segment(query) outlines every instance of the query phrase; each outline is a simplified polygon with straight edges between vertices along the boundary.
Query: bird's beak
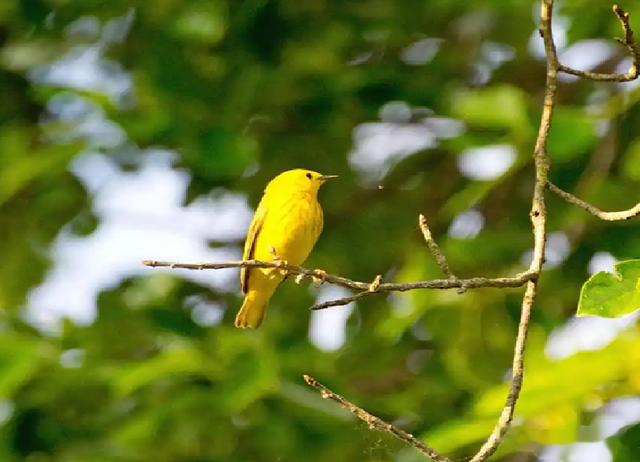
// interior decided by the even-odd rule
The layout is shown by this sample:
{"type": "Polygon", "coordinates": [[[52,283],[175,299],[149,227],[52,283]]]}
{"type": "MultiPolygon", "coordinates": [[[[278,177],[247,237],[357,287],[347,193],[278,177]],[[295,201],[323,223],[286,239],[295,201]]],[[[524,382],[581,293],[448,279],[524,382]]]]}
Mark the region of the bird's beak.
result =
{"type": "Polygon", "coordinates": [[[338,175],[321,175],[319,178],[319,180],[323,182],[331,179],[338,178],[338,175]]]}

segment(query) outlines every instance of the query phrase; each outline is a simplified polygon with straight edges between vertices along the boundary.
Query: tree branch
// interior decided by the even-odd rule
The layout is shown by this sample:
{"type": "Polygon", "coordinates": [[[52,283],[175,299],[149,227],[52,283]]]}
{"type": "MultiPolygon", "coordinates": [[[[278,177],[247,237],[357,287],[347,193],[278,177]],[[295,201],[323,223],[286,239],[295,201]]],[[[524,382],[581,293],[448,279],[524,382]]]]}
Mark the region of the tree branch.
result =
{"type": "MultiPolygon", "coordinates": [[[[553,38],[552,25],[553,0],[542,0],[540,13],[541,21],[540,31],[544,42],[547,64],[547,71],[543,107],[538,134],[534,150],[535,182],[530,216],[532,223],[534,238],[533,257],[528,271],[540,274],[544,260],[547,214],[544,194],[548,179],[550,162],[546,146],[556,101],[558,64],[557,54],[553,38]]],[[[511,424],[524,379],[524,357],[531,313],[537,292],[538,278],[527,283],[521,306],[521,313],[512,362],[512,378],[505,404],[491,433],[485,442],[469,462],[485,462],[498,448],[511,424]]]]}
{"type": "Polygon", "coordinates": [[[419,225],[426,243],[438,265],[445,276],[450,279],[457,279],[455,275],[452,272],[445,257],[440,248],[433,238],[427,222],[426,218],[423,214],[419,214],[419,225]]]}
{"type": "Polygon", "coordinates": [[[617,5],[613,5],[612,9],[620,22],[624,34],[623,38],[616,38],[617,41],[627,48],[631,56],[632,63],[628,71],[623,74],[618,74],[602,73],[578,70],[559,64],[558,65],[558,70],[565,73],[584,78],[596,81],[621,82],[625,82],[635,80],[639,75],[638,71],[640,66],[640,50],[634,39],[634,35],[629,22],[629,14],[617,5]]]}
{"type": "Polygon", "coordinates": [[[350,296],[343,297],[338,299],[331,300],[315,304],[310,307],[310,310],[321,310],[332,307],[343,306],[368,296],[373,295],[377,292],[374,291],[362,291],[350,296]]]}
{"type": "Polygon", "coordinates": [[[415,448],[431,460],[435,462],[452,462],[448,458],[440,454],[435,450],[405,431],[373,415],[332,391],[320,383],[314,378],[308,375],[304,375],[303,378],[308,384],[318,390],[323,399],[330,399],[338,403],[342,408],[346,409],[368,425],[370,429],[374,429],[391,434],[398,439],[415,448]]]}
{"type": "Polygon", "coordinates": [[[549,181],[548,186],[549,190],[555,193],[569,203],[585,210],[601,220],[608,221],[621,221],[628,220],[635,217],[640,216],[640,203],[629,209],[621,211],[608,212],[600,210],[600,209],[582,200],[570,193],[563,190],[549,181]]]}
{"type": "Polygon", "coordinates": [[[273,268],[282,270],[290,274],[302,275],[347,288],[362,291],[367,291],[370,295],[388,292],[402,292],[419,289],[438,289],[467,288],[471,289],[482,288],[517,288],[534,279],[537,275],[528,271],[509,277],[490,278],[482,277],[476,277],[465,279],[439,279],[402,283],[381,283],[377,285],[373,282],[361,282],[330,274],[318,269],[313,270],[279,261],[275,262],[253,260],[241,261],[232,261],[208,263],[186,263],[150,260],[143,260],[143,265],[151,267],[165,267],[175,269],[202,270],[248,267],[257,268],[273,268]]]}

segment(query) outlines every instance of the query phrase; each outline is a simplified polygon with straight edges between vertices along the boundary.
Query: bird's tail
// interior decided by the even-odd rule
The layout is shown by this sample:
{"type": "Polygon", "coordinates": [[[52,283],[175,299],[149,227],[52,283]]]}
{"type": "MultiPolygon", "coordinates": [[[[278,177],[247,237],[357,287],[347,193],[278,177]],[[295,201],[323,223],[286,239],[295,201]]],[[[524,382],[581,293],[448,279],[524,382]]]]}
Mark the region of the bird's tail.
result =
{"type": "Polygon", "coordinates": [[[264,299],[257,293],[251,290],[245,297],[242,305],[235,319],[235,326],[239,328],[258,328],[261,324],[264,318],[264,315],[267,307],[268,299],[264,299]]]}

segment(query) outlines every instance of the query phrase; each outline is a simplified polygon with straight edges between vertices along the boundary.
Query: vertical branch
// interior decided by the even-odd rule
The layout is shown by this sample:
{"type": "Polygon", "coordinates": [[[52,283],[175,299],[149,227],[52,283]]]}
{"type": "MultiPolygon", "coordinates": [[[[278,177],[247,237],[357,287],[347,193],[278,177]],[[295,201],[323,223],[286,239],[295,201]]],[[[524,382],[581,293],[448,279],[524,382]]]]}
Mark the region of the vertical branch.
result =
{"type": "MultiPolygon", "coordinates": [[[[546,207],[544,194],[548,179],[550,162],[546,147],[555,104],[557,83],[558,61],[552,31],[552,18],[553,0],[543,0],[541,6],[541,20],[540,31],[543,38],[546,53],[547,69],[543,107],[538,134],[534,150],[535,182],[530,216],[532,223],[534,238],[533,257],[529,269],[539,276],[544,260],[546,233],[546,207]]],[[[521,315],[514,350],[512,369],[512,379],[504,407],[490,435],[475,455],[471,458],[470,462],[484,462],[497,450],[511,424],[522,386],[524,375],[524,356],[532,308],[537,293],[538,279],[528,281],[521,308],[521,315]]]]}

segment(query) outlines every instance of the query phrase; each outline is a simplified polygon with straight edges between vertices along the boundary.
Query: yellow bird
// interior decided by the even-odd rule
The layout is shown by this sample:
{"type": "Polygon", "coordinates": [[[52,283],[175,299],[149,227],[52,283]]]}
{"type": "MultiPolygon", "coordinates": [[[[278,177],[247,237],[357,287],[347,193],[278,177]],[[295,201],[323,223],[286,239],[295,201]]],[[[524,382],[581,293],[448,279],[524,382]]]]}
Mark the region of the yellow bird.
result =
{"type": "MultiPolygon", "coordinates": [[[[318,239],[323,227],[323,211],[316,197],[320,186],[329,179],[337,177],[336,175],[322,175],[313,171],[302,169],[294,169],[282,173],[275,177],[267,186],[249,228],[244,247],[243,260],[252,260],[273,261],[277,259],[295,265],[301,265],[306,259],[318,239]]],[[[267,305],[284,276],[280,270],[272,268],[241,268],[240,277],[241,288],[246,297],[235,319],[235,326],[241,328],[258,328],[262,323],[267,305]]]]}

